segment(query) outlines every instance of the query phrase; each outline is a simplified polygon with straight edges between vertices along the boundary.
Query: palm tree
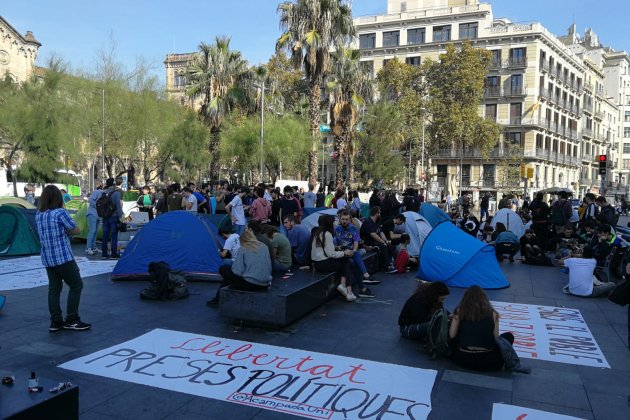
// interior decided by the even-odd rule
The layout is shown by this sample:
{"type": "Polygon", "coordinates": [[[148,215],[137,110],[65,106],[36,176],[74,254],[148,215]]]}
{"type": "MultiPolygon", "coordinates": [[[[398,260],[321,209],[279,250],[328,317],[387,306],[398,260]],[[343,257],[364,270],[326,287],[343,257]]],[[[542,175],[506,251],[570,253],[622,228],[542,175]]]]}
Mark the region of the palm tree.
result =
{"type": "Polygon", "coordinates": [[[355,34],[355,30],[352,19],[351,7],[342,0],[297,0],[282,2],[278,7],[278,12],[280,16],[280,26],[283,32],[276,45],[277,49],[287,49],[290,54],[294,67],[303,69],[309,84],[309,120],[313,144],[309,156],[309,182],[316,184],[318,177],[318,150],[321,94],[325,81],[331,70],[331,51],[335,46],[348,44],[355,34]]]}
{"type": "Polygon", "coordinates": [[[347,182],[350,187],[354,187],[354,154],[355,148],[354,141],[356,137],[356,127],[359,120],[359,112],[365,106],[366,102],[371,102],[373,98],[373,82],[369,72],[360,64],[360,50],[339,46],[333,56],[333,68],[334,80],[328,83],[327,87],[330,93],[330,111],[332,132],[335,136],[335,148],[339,156],[336,173],[336,187],[342,187],[344,163],[345,161],[347,169],[347,182]]]}
{"type": "Polygon", "coordinates": [[[247,63],[242,57],[239,51],[230,50],[230,37],[215,37],[215,44],[200,43],[198,52],[187,69],[187,87],[186,92],[189,97],[202,99],[199,114],[202,120],[210,129],[209,151],[212,157],[209,171],[211,179],[218,179],[220,167],[220,136],[223,123],[226,117],[231,111],[243,98],[243,79],[248,70],[247,63]]]}

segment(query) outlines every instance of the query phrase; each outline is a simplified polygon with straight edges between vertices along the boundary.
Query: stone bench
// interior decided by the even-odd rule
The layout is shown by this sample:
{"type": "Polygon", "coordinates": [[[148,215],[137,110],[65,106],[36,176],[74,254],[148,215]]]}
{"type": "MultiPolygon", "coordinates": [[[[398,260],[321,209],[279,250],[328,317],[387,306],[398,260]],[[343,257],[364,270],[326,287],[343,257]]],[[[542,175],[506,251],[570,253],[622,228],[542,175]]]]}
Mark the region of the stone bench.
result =
{"type": "MultiPolygon", "coordinates": [[[[221,289],[219,297],[220,301],[219,310],[220,315],[251,325],[277,327],[285,327],[325,303],[330,299],[337,295],[335,277],[334,273],[321,273],[310,270],[303,270],[295,269],[288,278],[274,277],[272,284],[267,292],[255,292],[234,290],[228,287],[221,289]]],[[[374,267],[378,268],[378,259],[376,253],[371,253],[364,256],[368,272],[373,273],[374,267]]]]}

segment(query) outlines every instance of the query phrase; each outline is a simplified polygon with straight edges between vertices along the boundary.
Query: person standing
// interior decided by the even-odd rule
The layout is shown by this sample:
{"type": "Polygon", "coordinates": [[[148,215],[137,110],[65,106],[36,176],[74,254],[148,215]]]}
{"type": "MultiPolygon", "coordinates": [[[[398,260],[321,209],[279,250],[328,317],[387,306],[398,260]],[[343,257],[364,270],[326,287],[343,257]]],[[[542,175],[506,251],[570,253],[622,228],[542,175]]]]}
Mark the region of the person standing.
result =
{"type": "Polygon", "coordinates": [[[246,224],[245,210],[247,210],[246,206],[244,206],[242,201],[243,197],[249,193],[249,188],[245,187],[240,187],[236,195],[232,199],[226,206],[225,209],[228,214],[230,214],[231,219],[234,226],[234,231],[240,236],[244,232],[246,224]]]}
{"type": "Polygon", "coordinates": [[[196,213],[198,212],[198,202],[197,198],[190,187],[184,187],[182,190],[183,199],[182,200],[182,206],[186,211],[196,213]]]}
{"type": "Polygon", "coordinates": [[[305,193],[303,198],[304,202],[304,208],[315,208],[315,207],[317,200],[317,196],[314,192],[314,185],[310,184],[308,186],[308,192],[305,193]]]}
{"type": "Polygon", "coordinates": [[[29,203],[34,205],[35,203],[34,188],[29,184],[24,187],[25,199],[29,203]]]}
{"type": "Polygon", "coordinates": [[[122,206],[122,193],[120,189],[122,182],[121,178],[114,179],[113,177],[106,180],[106,190],[101,194],[107,194],[108,198],[111,200],[114,210],[112,214],[103,218],[102,255],[102,259],[113,258],[119,258],[117,246],[118,244],[118,230],[120,221],[123,215],[122,206]],[[111,255],[108,248],[108,247],[111,238],[111,255]]]}
{"type": "Polygon", "coordinates": [[[44,189],[40,198],[39,207],[36,216],[36,226],[40,238],[42,263],[46,270],[49,282],[48,299],[48,304],[51,320],[49,331],[56,332],[62,329],[81,331],[90,329],[91,325],[81,321],[78,311],[83,284],[78,267],[73,256],[68,235],[77,235],[80,230],[64,208],[63,198],[59,189],[53,185],[48,185],[44,189]],[[69,288],[65,321],[64,322],[60,301],[63,282],[67,284],[69,288]]]}
{"type": "Polygon", "coordinates": [[[489,216],[489,207],[490,195],[487,191],[482,198],[480,202],[480,217],[479,222],[483,222],[484,218],[484,214],[486,217],[486,221],[489,216]]]}
{"type": "Polygon", "coordinates": [[[100,184],[90,195],[88,201],[88,208],[86,216],[88,225],[88,230],[86,250],[85,253],[88,255],[94,255],[99,251],[96,247],[96,241],[98,229],[98,226],[100,219],[97,212],[96,205],[97,200],[101,197],[102,193],[100,184]]]}
{"type": "Polygon", "coordinates": [[[149,221],[153,220],[153,212],[154,202],[148,186],[144,186],[142,189],[142,195],[140,195],[137,201],[137,204],[140,212],[147,213],[149,221]]]}

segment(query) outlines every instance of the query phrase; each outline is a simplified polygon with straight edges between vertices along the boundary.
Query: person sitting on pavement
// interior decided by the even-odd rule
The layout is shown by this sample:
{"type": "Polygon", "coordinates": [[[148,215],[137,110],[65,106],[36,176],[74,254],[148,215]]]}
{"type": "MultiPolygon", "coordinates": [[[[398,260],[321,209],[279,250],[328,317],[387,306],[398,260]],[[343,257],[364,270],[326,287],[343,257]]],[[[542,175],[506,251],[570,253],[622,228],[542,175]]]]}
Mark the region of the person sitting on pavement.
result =
{"type": "Polygon", "coordinates": [[[311,233],[303,226],[296,223],[296,218],[291,213],[283,219],[283,225],[287,232],[287,237],[291,245],[292,251],[292,255],[293,261],[302,268],[308,268],[310,259],[308,252],[311,239],[311,233]]]}
{"type": "MultiPolygon", "coordinates": [[[[487,372],[500,370],[505,364],[501,353],[495,342],[495,338],[499,336],[499,314],[492,306],[486,294],[482,288],[476,285],[468,288],[454,312],[449,330],[449,337],[452,343],[453,352],[451,358],[458,365],[467,369],[487,372]]],[[[515,343],[513,333],[508,332],[500,335],[511,344],[515,343]]]]}
{"type": "MultiPolygon", "coordinates": [[[[403,249],[409,254],[409,246],[411,242],[411,238],[409,234],[403,233],[400,239],[400,243],[396,246],[395,251],[395,256],[397,260],[403,249]]],[[[419,255],[409,255],[409,259],[407,263],[407,269],[414,267],[418,267],[419,261],[419,255]]]]}
{"type": "Polygon", "coordinates": [[[493,234],[495,251],[497,260],[501,262],[507,253],[510,262],[514,262],[514,256],[520,249],[520,245],[518,237],[512,232],[507,230],[503,223],[499,222],[496,226],[495,232],[493,234]]]}
{"type": "Polygon", "coordinates": [[[562,260],[561,264],[569,269],[569,283],[563,289],[564,294],[571,294],[584,297],[594,297],[607,296],[615,286],[615,282],[601,282],[596,278],[595,273],[597,263],[592,249],[588,247],[583,250],[580,258],[570,257],[562,260]]]}
{"type": "Polygon", "coordinates": [[[615,246],[619,246],[621,243],[612,229],[610,225],[602,224],[597,228],[598,241],[592,248],[594,256],[597,262],[597,267],[604,267],[606,263],[607,258],[615,246]]]}
{"type": "Polygon", "coordinates": [[[272,276],[272,271],[271,260],[266,246],[257,240],[251,231],[245,230],[240,237],[240,246],[232,265],[224,265],[219,268],[219,272],[223,278],[222,282],[214,298],[207,302],[207,306],[216,306],[219,302],[219,295],[222,287],[228,286],[236,290],[262,292],[267,291],[271,284],[272,276]]]}
{"type": "Polygon", "coordinates": [[[580,239],[578,235],[574,232],[573,228],[569,226],[565,228],[563,232],[560,233],[550,242],[555,244],[556,258],[561,259],[573,254],[577,249],[580,239]]]}
{"type": "Polygon", "coordinates": [[[232,264],[235,259],[237,252],[240,247],[240,238],[238,234],[232,232],[231,228],[223,227],[219,229],[219,235],[223,238],[225,242],[222,249],[220,251],[220,255],[223,260],[223,265],[228,265],[232,264]]]}
{"type": "Polygon", "coordinates": [[[396,273],[397,271],[393,264],[392,258],[394,250],[391,243],[381,231],[380,224],[380,214],[381,210],[379,206],[375,206],[370,209],[370,217],[366,218],[360,228],[360,235],[366,246],[377,247],[379,252],[379,260],[381,270],[390,273],[396,273]]]}
{"type": "Polygon", "coordinates": [[[287,237],[279,233],[277,227],[267,224],[262,227],[262,231],[270,241],[271,245],[271,250],[272,268],[273,272],[279,272],[284,273],[290,270],[292,263],[292,250],[291,245],[287,237]]]}
{"type": "Polygon", "coordinates": [[[418,286],[415,292],[406,302],[403,307],[399,316],[398,323],[400,331],[402,337],[409,339],[420,340],[426,340],[433,314],[438,310],[443,308],[443,304],[450,291],[444,282],[437,281],[428,284],[424,283],[418,286]]]}
{"type": "Polygon", "coordinates": [[[544,253],[541,245],[533,229],[527,229],[523,235],[520,240],[520,248],[524,263],[530,263],[534,261],[538,261],[544,253]]]}
{"type": "Polygon", "coordinates": [[[459,224],[460,229],[472,236],[477,237],[479,230],[480,223],[475,216],[470,213],[462,219],[459,224]]]}
{"type": "Polygon", "coordinates": [[[319,226],[314,229],[311,247],[311,259],[316,270],[322,272],[335,272],[340,284],[338,285],[337,290],[345,297],[346,301],[352,302],[357,299],[352,289],[355,280],[350,267],[349,257],[353,257],[354,251],[350,250],[340,251],[335,250],[333,235],[334,217],[329,215],[323,215],[319,217],[319,226]]]}
{"type": "Polygon", "coordinates": [[[351,223],[351,216],[348,210],[341,210],[339,213],[339,225],[334,228],[334,241],[335,249],[339,251],[351,250],[354,252],[350,260],[350,266],[359,270],[361,274],[359,284],[359,297],[374,297],[374,295],[364,284],[379,284],[380,282],[371,277],[362,258],[366,253],[366,249],[359,248],[360,238],[358,231],[355,226],[351,223]]]}
{"type": "Polygon", "coordinates": [[[401,241],[401,237],[403,232],[395,233],[396,227],[404,225],[406,221],[406,217],[402,214],[398,214],[391,219],[384,220],[381,227],[382,232],[392,245],[398,245],[401,241]]]}
{"type": "Polygon", "coordinates": [[[596,199],[596,203],[599,208],[598,215],[597,213],[596,218],[597,222],[601,225],[606,224],[604,225],[616,226],[618,219],[618,215],[614,207],[610,204],[608,202],[604,196],[600,196],[596,199]]]}

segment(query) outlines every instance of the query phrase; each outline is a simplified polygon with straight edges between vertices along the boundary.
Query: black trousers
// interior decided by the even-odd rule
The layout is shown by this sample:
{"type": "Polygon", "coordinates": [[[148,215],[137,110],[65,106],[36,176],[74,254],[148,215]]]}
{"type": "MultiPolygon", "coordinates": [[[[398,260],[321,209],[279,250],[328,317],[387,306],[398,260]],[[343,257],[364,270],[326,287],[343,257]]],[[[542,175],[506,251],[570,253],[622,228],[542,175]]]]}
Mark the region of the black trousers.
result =
{"type": "MultiPolygon", "coordinates": [[[[492,351],[474,352],[468,352],[462,351],[459,347],[455,346],[451,357],[456,364],[467,369],[486,372],[497,371],[503,367],[504,363],[503,359],[499,350],[496,346],[492,351]]],[[[514,343],[514,337],[512,333],[507,332],[500,335],[512,344],[514,343]]]]}
{"type": "Polygon", "coordinates": [[[386,271],[392,263],[391,256],[394,255],[394,251],[393,247],[378,242],[374,242],[370,245],[379,249],[379,264],[381,271],[386,271]]]}
{"type": "Polygon", "coordinates": [[[354,276],[350,268],[350,260],[346,257],[335,259],[330,258],[322,261],[314,261],[314,265],[316,270],[320,272],[335,272],[338,278],[343,277],[346,279],[346,285],[349,286],[353,285],[356,281],[354,276]]]}
{"type": "Polygon", "coordinates": [[[246,279],[233,273],[230,266],[224,265],[219,268],[219,272],[223,278],[221,285],[218,289],[215,296],[218,300],[221,288],[228,286],[235,290],[250,291],[263,292],[268,290],[268,286],[263,286],[257,285],[247,281],[246,279]]]}

